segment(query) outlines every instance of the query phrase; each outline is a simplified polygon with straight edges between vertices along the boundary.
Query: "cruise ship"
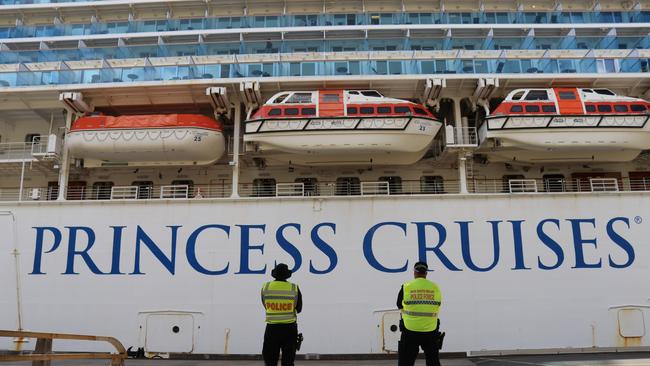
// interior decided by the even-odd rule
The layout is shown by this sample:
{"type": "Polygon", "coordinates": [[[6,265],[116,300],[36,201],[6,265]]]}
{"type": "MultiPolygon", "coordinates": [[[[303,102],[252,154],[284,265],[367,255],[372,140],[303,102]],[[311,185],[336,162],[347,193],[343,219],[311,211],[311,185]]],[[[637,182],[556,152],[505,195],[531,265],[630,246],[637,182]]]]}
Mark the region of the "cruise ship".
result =
{"type": "MultiPolygon", "coordinates": [[[[260,290],[276,263],[288,263],[305,299],[298,325],[305,338],[301,352],[312,355],[389,354],[397,352],[399,312],[394,305],[400,285],[411,278],[413,263],[425,260],[443,293],[440,328],[447,333],[443,351],[479,354],[639,351],[650,347],[646,318],[650,317],[650,102],[650,3],[646,0],[377,0],[221,0],[0,0],[0,329],[107,335],[150,356],[260,354],[264,327],[260,290]]],[[[33,349],[33,340],[0,338],[0,350],[33,349]]],[[[80,350],[75,343],[59,343],[58,348],[80,350]]]]}

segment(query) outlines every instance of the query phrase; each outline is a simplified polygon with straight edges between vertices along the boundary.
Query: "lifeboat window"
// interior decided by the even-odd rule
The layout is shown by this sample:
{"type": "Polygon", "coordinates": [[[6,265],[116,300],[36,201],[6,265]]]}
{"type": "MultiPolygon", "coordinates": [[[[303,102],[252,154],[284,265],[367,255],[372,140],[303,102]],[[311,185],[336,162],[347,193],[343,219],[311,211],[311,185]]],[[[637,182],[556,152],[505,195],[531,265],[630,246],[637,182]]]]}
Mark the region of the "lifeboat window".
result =
{"type": "Polygon", "coordinates": [[[607,113],[608,112],[612,112],[612,107],[609,105],[598,105],[597,108],[598,112],[603,112],[607,113]]]}
{"type": "Polygon", "coordinates": [[[360,179],[357,177],[339,177],[336,181],[336,186],[335,195],[360,195],[360,179]]]}
{"type": "Polygon", "coordinates": [[[328,103],[338,103],[339,101],[339,95],[337,94],[324,94],[323,97],[323,102],[328,103]]]}
{"type": "Polygon", "coordinates": [[[426,116],[427,114],[425,110],[421,108],[414,108],[414,112],[419,115],[424,115],[426,116]]]}
{"type": "Polygon", "coordinates": [[[391,112],[391,108],[387,106],[379,106],[381,107],[377,107],[377,113],[384,114],[392,113],[391,112]]]}
{"type": "Polygon", "coordinates": [[[360,109],[360,113],[363,114],[373,114],[374,112],[374,107],[361,107],[360,109]]]}
{"type": "Polygon", "coordinates": [[[348,94],[353,95],[359,95],[359,92],[357,91],[349,91],[348,94]]]}
{"type": "Polygon", "coordinates": [[[546,90],[532,90],[531,91],[530,90],[524,99],[528,101],[533,100],[548,100],[548,94],[546,90]]]}
{"type": "Polygon", "coordinates": [[[298,115],[299,113],[299,109],[297,108],[287,108],[284,110],[285,114],[285,115],[292,116],[298,115]]]}
{"type": "Polygon", "coordinates": [[[301,115],[306,116],[312,116],[316,114],[316,110],[317,109],[309,107],[311,108],[302,108],[301,115]]]}
{"type": "Polygon", "coordinates": [[[520,100],[523,96],[525,92],[526,91],[522,90],[514,94],[511,99],[514,100],[520,100]]]}
{"type": "Polygon", "coordinates": [[[643,105],[631,105],[631,111],[638,112],[642,112],[646,110],[646,107],[643,105]]]}
{"type": "Polygon", "coordinates": [[[394,108],[394,112],[400,114],[407,114],[411,112],[410,108],[406,106],[397,106],[394,108]]]}
{"type": "Polygon", "coordinates": [[[281,115],[282,111],[280,108],[273,108],[269,111],[268,115],[271,116],[277,116],[281,115]]]}
{"type": "Polygon", "coordinates": [[[542,107],[542,111],[548,113],[555,113],[556,111],[556,110],[555,106],[549,105],[543,105],[542,107]]]}
{"type": "Polygon", "coordinates": [[[561,100],[576,100],[576,96],[574,92],[573,91],[569,92],[561,92],[563,91],[559,92],[559,96],[561,100]]]}
{"type": "Polygon", "coordinates": [[[294,93],[287,101],[286,103],[301,103],[305,104],[308,103],[312,103],[312,93],[294,93]]]}
{"type": "Polygon", "coordinates": [[[430,194],[437,194],[444,193],[444,180],[442,176],[422,176],[420,179],[420,185],[421,193],[430,194]]]}
{"type": "Polygon", "coordinates": [[[289,94],[283,94],[279,96],[272,102],[276,104],[282,103],[285,99],[286,99],[289,94]]]}
{"type": "Polygon", "coordinates": [[[382,95],[376,91],[362,91],[361,94],[368,97],[382,97],[382,95]]]}
{"type": "Polygon", "coordinates": [[[520,105],[514,105],[512,106],[511,107],[510,112],[517,113],[523,112],[523,107],[520,105]]]}
{"type": "Polygon", "coordinates": [[[276,180],[272,178],[258,178],[253,180],[253,191],[252,193],[254,197],[263,197],[276,196],[276,180]]]}
{"type": "Polygon", "coordinates": [[[615,112],[628,112],[628,108],[627,105],[614,105],[614,108],[615,112]]]}
{"type": "Polygon", "coordinates": [[[111,198],[111,190],[115,183],[108,181],[103,182],[97,182],[93,183],[92,190],[92,198],[100,200],[106,200],[111,198]]]}
{"type": "Polygon", "coordinates": [[[358,112],[357,107],[347,107],[347,113],[348,115],[357,114],[358,112]]]}
{"type": "Polygon", "coordinates": [[[595,105],[591,104],[587,105],[585,107],[586,112],[595,112],[596,110],[596,109],[595,105]]]}
{"type": "Polygon", "coordinates": [[[598,94],[612,96],[614,96],[617,95],[608,89],[594,89],[594,92],[598,94]]]}
{"type": "Polygon", "coordinates": [[[537,105],[526,105],[525,107],[525,111],[531,113],[536,113],[540,111],[540,107],[537,105]]]}

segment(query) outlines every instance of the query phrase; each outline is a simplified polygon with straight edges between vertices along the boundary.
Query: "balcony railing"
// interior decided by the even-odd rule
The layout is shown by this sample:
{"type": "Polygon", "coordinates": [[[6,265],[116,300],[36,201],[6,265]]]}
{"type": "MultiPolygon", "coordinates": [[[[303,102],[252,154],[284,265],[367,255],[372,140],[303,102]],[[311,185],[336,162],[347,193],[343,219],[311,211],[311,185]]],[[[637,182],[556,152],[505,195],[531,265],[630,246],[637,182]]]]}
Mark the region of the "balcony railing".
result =
{"type": "Polygon", "coordinates": [[[44,136],[34,136],[32,142],[12,142],[0,143],[0,163],[32,161],[44,158],[55,158],[59,156],[60,145],[56,135],[44,136]]]}

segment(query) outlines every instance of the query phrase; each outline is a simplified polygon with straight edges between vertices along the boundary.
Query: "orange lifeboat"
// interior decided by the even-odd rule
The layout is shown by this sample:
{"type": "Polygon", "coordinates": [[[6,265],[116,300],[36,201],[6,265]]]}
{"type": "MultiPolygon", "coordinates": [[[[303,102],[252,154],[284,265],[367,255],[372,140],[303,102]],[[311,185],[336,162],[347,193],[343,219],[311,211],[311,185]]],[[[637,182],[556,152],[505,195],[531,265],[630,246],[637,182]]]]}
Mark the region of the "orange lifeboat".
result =
{"type": "Polygon", "coordinates": [[[538,161],[628,161],[633,159],[643,150],[650,149],[650,126],[647,122],[650,117],[650,103],[642,99],[617,95],[608,89],[596,88],[546,88],[542,89],[517,89],[508,94],[504,101],[486,118],[479,131],[482,141],[488,139],[492,140],[491,151],[507,160],[538,161]]]}
{"type": "Polygon", "coordinates": [[[225,143],[221,124],[212,118],[201,115],[187,114],[171,114],[169,115],[148,115],[106,116],[102,115],[81,117],[75,121],[66,137],[66,143],[73,157],[98,161],[100,165],[121,165],[136,166],[159,165],[205,165],[213,163],[220,159],[225,151],[225,143]]]}
{"type": "Polygon", "coordinates": [[[273,164],[328,165],[383,164],[412,164],[422,158],[442,125],[424,106],[404,100],[388,98],[373,90],[322,90],[318,91],[296,91],[282,92],[273,96],[246,121],[244,139],[247,150],[273,164]]]}

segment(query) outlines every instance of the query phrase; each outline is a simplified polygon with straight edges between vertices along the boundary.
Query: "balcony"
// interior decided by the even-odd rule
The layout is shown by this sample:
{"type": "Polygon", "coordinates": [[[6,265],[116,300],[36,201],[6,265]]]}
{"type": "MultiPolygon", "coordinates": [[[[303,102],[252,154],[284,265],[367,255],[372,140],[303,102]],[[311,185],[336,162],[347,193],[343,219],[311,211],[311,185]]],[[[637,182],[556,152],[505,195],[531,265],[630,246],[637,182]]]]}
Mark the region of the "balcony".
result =
{"type": "Polygon", "coordinates": [[[0,164],[5,163],[13,163],[32,162],[45,159],[57,159],[60,151],[60,142],[55,135],[43,136],[35,136],[32,142],[12,142],[0,143],[0,164]]]}

